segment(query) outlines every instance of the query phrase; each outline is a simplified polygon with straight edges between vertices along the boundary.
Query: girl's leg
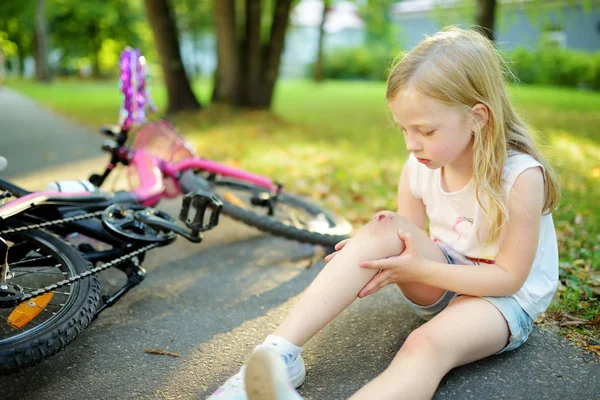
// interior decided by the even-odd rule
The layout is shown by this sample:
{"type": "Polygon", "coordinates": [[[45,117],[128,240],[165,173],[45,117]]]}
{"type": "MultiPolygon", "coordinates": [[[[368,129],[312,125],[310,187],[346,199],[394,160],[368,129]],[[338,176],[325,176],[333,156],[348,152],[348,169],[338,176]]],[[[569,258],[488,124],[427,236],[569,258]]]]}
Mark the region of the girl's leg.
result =
{"type": "Polygon", "coordinates": [[[389,367],[385,371],[355,394],[350,400],[391,399],[431,399],[445,374],[455,367],[495,354],[507,345],[510,332],[506,321],[498,309],[485,299],[467,296],[461,296],[456,298],[437,316],[411,333],[389,367]]]}
{"type": "MultiPolygon", "coordinates": [[[[445,256],[437,246],[427,235],[408,220],[393,212],[384,211],[376,214],[371,222],[357,232],[350,242],[328,263],[307,289],[279,328],[271,335],[257,349],[266,347],[275,350],[285,357],[289,376],[293,386],[298,387],[304,379],[305,369],[302,357],[296,357],[304,344],[356,299],[359,292],[377,272],[359,267],[361,261],[399,255],[404,249],[404,244],[397,234],[398,229],[411,233],[424,257],[439,262],[447,262],[445,256]]],[[[245,374],[241,371],[228,380],[214,393],[211,399],[222,399],[243,398],[246,394],[242,381],[245,374]]],[[[445,291],[435,288],[427,287],[423,290],[432,290],[434,303],[445,291]]]]}
{"type": "MultiPolygon", "coordinates": [[[[404,249],[404,244],[397,234],[398,229],[411,233],[423,256],[433,261],[447,262],[444,255],[435,243],[421,230],[410,221],[391,211],[383,211],[376,214],[371,222],[358,231],[352,239],[325,267],[307,289],[284,321],[274,333],[298,346],[302,346],[356,299],[359,292],[376,273],[372,270],[363,269],[358,266],[361,261],[399,255],[404,249]]],[[[440,289],[422,285],[417,288],[413,285],[407,287],[409,297],[418,303],[425,304],[433,303],[445,292],[440,289]],[[424,291],[425,295],[414,297],[410,294],[416,289],[424,291]]]]}

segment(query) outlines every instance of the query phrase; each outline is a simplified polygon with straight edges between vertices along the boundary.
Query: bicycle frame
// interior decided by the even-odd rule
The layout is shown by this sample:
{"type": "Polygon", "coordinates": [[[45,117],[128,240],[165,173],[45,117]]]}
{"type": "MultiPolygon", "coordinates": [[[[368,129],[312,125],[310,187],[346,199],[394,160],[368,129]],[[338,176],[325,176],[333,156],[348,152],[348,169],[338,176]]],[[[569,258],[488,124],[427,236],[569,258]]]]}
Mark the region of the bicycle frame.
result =
{"type": "MultiPolygon", "coordinates": [[[[174,163],[167,161],[141,150],[135,150],[120,146],[113,147],[117,154],[116,158],[109,162],[104,177],[114,169],[116,162],[134,166],[140,186],[128,192],[134,203],[150,207],[155,206],[164,197],[165,183],[165,177],[173,180],[176,184],[179,193],[184,193],[178,183],[182,172],[193,170],[198,170],[251,182],[272,192],[280,191],[280,186],[275,184],[271,179],[205,159],[197,157],[174,163]]],[[[27,194],[5,205],[0,208],[0,218],[5,219],[31,208],[47,203],[57,202],[61,203],[70,200],[81,206],[83,198],[92,205],[94,200],[100,202],[110,202],[110,194],[100,194],[96,192],[76,192],[68,193],[43,191],[27,194]]],[[[5,190],[7,185],[0,184],[5,190]]]]}
{"type": "MultiPolygon", "coordinates": [[[[119,154],[120,162],[127,162],[128,159],[134,165],[137,176],[141,186],[130,191],[138,204],[142,204],[148,206],[153,206],[157,204],[163,196],[164,188],[164,181],[163,177],[168,177],[178,184],[182,172],[190,170],[199,170],[234,178],[253,183],[270,191],[275,192],[279,190],[278,185],[274,184],[271,179],[234,168],[212,161],[198,157],[181,161],[176,163],[172,163],[164,160],[140,150],[135,150],[123,149],[119,154]]],[[[183,192],[178,185],[179,193],[183,192]]]]}

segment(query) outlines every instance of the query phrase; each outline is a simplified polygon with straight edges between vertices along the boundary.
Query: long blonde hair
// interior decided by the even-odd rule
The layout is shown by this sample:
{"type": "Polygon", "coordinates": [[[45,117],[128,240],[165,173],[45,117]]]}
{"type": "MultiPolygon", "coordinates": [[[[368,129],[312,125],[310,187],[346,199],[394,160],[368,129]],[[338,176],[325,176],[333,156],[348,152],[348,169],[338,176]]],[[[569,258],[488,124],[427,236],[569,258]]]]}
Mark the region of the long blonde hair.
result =
{"type": "Polygon", "coordinates": [[[453,107],[458,107],[466,112],[479,102],[489,109],[489,120],[481,132],[476,132],[473,144],[473,176],[476,186],[477,201],[486,212],[491,222],[490,230],[485,242],[489,243],[497,240],[508,221],[508,211],[501,187],[503,171],[508,151],[513,150],[528,154],[535,158],[544,167],[545,197],[543,214],[549,214],[557,207],[560,199],[560,190],[556,174],[538,149],[525,123],[517,113],[510,102],[505,81],[505,74],[512,76],[494,44],[478,32],[454,27],[448,27],[423,41],[399,60],[392,68],[388,79],[386,97],[388,101],[393,100],[399,91],[410,86],[426,96],[453,107]],[[482,193],[489,198],[489,208],[484,207],[481,200],[482,193]]]}

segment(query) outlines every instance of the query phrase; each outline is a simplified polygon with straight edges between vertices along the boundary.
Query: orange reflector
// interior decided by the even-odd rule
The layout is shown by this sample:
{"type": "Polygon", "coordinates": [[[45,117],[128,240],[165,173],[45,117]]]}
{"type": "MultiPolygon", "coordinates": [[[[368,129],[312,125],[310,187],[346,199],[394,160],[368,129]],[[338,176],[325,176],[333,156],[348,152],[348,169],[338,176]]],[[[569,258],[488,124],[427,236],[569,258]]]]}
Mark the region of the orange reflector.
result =
{"type": "Polygon", "coordinates": [[[11,327],[15,329],[21,328],[35,318],[48,304],[54,296],[54,292],[47,293],[22,303],[15,308],[8,318],[8,322],[11,327]]]}
{"type": "Polygon", "coordinates": [[[241,208],[247,208],[244,202],[238,197],[234,195],[229,192],[226,192],[224,195],[225,200],[241,208]]]}

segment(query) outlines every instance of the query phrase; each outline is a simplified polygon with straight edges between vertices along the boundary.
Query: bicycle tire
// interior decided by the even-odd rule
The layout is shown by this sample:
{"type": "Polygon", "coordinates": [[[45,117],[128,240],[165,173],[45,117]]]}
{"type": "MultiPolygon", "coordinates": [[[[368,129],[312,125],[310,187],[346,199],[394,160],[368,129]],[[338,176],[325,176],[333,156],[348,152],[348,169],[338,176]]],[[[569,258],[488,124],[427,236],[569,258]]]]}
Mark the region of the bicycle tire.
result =
{"type": "Polygon", "coordinates": [[[284,204],[306,212],[312,215],[323,216],[328,225],[324,228],[316,228],[306,225],[293,225],[288,221],[281,221],[277,216],[265,214],[265,210],[245,203],[245,207],[241,207],[228,200],[221,189],[234,187],[239,190],[257,193],[269,193],[265,189],[251,183],[230,178],[219,177],[209,181],[212,190],[223,203],[223,213],[235,219],[274,235],[301,242],[332,247],[340,241],[348,238],[352,230],[350,223],[343,218],[310,201],[293,194],[283,191],[278,196],[278,204],[284,204]]]}
{"type": "MultiPolygon", "coordinates": [[[[17,335],[4,339],[0,338],[0,375],[7,375],[15,372],[25,367],[33,365],[57,353],[78,337],[81,333],[91,322],[97,308],[100,297],[100,284],[97,276],[92,275],[69,286],[69,296],[55,313],[44,321],[17,335]]],[[[92,268],[91,263],[74,247],[62,239],[45,231],[33,230],[17,234],[8,239],[12,241],[17,240],[26,241],[27,245],[35,245],[36,250],[44,255],[51,256],[60,263],[61,267],[65,269],[69,276],[81,273],[92,268]]]]}

